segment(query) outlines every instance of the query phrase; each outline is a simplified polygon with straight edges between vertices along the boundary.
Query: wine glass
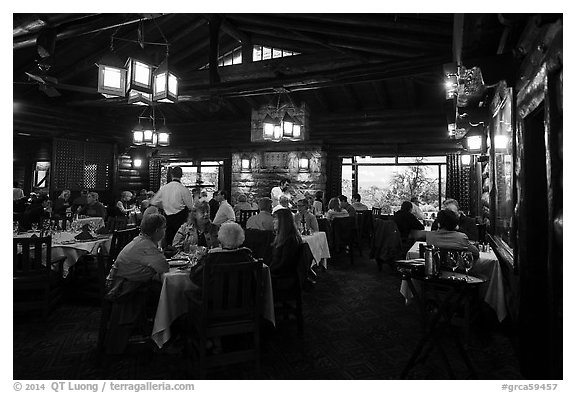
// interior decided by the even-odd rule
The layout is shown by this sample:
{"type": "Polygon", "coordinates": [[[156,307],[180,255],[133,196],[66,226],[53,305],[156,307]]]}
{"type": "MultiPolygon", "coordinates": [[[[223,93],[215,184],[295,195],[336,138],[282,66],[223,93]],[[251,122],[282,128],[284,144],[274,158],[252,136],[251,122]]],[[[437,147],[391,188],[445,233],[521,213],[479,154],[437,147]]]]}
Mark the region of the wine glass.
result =
{"type": "Polygon", "coordinates": [[[447,254],[447,258],[448,266],[452,269],[453,275],[454,276],[456,271],[458,267],[458,260],[455,252],[451,251],[448,251],[447,254]]]}
{"type": "Polygon", "coordinates": [[[472,268],[473,264],[473,257],[472,252],[468,251],[464,251],[466,252],[462,252],[462,255],[463,265],[466,272],[466,281],[468,281],[469,280],[468,275],[469,270],[472,268]]]}

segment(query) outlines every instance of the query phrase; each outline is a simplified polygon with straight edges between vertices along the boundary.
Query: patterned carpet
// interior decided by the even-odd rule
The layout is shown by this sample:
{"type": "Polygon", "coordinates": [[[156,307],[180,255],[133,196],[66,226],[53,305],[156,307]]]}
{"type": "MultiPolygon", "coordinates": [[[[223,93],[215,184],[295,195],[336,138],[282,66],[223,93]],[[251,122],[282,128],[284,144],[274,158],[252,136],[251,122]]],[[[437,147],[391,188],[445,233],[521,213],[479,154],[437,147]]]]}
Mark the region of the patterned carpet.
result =
{"type": "MultiPolygon", "coordinates": [[[[208,373],[207,379],[397,379],[415,347],[421,333],[418,310],[415,305],[406,306],[399,291],[400,279],[387,265],[379,273],[375,263],[367,258],[368,250],[364,250],[363,257],[357,256],[353,266],[345,255],[331,260],[327,271],[320,271],[318,281],[313,291],[304,294],[305,331],[303,337],[297,337],[295,323],[279,321],[278,328],[264,329],[262,344],[262,371],[257,377],[249,364],[216,369],[208,373]]],[[[14,321],[14,380],[43,379],[159,379],[166,380],[191,378],[192,362],[179,352],[168,353],[156,350],[152,344],[132,347],[123,356],[110,356],[101,364],[96,364],[94,350],[98,332],[100,308],[80,299],[64,301],[46,321],[18,316],[14,321]]],[[[495,321],[494,315],[487,309],[473,328],[468,351],[481,379],[523,379],[510,341],[495,321]]],[[[424,364],[418,364],[408,376],[409,379],[447,379],[449,375],[443,365],[439,351],[434,350],[424,364]]],[[[466,378],[467,372],[455,349],[448,345],[446,351],[457,378],[466,378]]],[[[449,344],[452,337],[443,337],[449,344]]]]}

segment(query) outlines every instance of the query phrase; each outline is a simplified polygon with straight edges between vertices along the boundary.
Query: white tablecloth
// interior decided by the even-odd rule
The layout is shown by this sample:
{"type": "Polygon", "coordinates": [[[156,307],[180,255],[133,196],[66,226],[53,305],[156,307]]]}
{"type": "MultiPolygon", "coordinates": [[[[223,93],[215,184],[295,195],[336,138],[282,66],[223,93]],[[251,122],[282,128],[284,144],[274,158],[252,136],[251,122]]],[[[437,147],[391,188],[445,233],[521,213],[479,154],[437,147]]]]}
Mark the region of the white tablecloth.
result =
{"type": "Polygon", "coordinates": [[[84,225],[90,223],[94,224],[94,230],[98,230],[100,228],[104,226],[104,221],[102,217],[86,217],[88,218],[83,218],[75,220],[74,222],[79,228],[84,225]]]}
{"type": "MultiPolygon", "coordinates": [[[[54,260],[62,257],[66,257],[63,266],[63,277],[67,277],[70,267],[74,265],[82,255],[90,254],[95,255],[101,246],[104,255],[108,255],[111,244],[111,235],[104,238],[97,239],[92,241],[88,241],[76,242],[68,244],[62,244],[61,242],[73,241],[74,237],[79,233],[61,232],[58,238],[53,237],[51,248],[51,259],[54,260]]],[[[31,237],[33,233],[26,233],[15,236],[18,237],[31,237]]]]}
{"type": "MultiPolygon", "coordinates": [[[[479,258],[470,269],[469,274],[476,277],[487,280],[486,282],[479,287],[480,295],[487,304],[495,311],[500,322],[507,316],[507,312],[503,279],[503,275],[497,257],[492,250],[489,252],[480,252],[479,258]]],[[[416,242],[407,253],[406,259],[412,259],[419,258],[419,245],[426,242],[416,242]]],[[[413,297],[407,285],[403,280],[401,287],[401,292],[408,301],[413,297]]]]}
{"type": "MultiPolygon", "coordinates": [[[[155,317],[152,333],[152,339],[160,349],[171,337],[170,327],[173,321],[189,311],[188,299],[186,295],[186,291],[191,291],[196,287],[189,278],[190,270],[180,270],[177,268],[171,268],[169,272],[163,275],[163,284],[155,317]]],[[[262,313],[263,317],[275,324],[274,305],[270,272],[268,266],[263,265],[262,278],[264,289],[264,299],[262,313]]]]}
{"type": "Polygon", "coordinates": [[[327,267],[327,258],[331,257],[325,232],[317,232],[310,235],[302,236],[303,241],[309,245],[311,252],[314,258],[313,266],[320,264],[326,269],[327,267]]]}

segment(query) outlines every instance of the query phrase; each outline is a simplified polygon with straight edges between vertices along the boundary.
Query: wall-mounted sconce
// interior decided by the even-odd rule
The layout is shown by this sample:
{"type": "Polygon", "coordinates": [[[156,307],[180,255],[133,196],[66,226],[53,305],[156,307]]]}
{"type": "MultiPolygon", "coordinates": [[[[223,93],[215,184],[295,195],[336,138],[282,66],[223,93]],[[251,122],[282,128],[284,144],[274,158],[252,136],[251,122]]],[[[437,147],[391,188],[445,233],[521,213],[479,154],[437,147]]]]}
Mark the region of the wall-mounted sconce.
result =
{"type": "Polygon", "coordinates": [[[462,165],[466,166],[470,165],[471,159],[471,155],[469,154],[461,154],[460,156],[462,165]]]}
{"type": "Polygon", "coordinates": [[[138,158],[134,158],[133,161],[133,167],[136,168],[140,168],[142,165],[142,159],[138,158]]]}
{"type": "Polygon", "coordinates": [[[467,150],[471,153],[481,153],[485,152],[486,148],[486,136],[483,123],[481,123],[472,126],[466,135],[467,146],[467,150]]]}
{"type": "Polygon", "coordinates": [[[241,170],[244,171],[250,171],[251,167],[251,161],[249,158],[245,157],[244,156],[241,160],[241,170]]]}
{"type": "Polygon", "coordinates": [[[495,135],[494,138],[494,146],[497,152],[498,151],[506,150],[508,146],[509,138],[507,135],[495,135]]]}
{"type": "Polygon", "coordinates": [[[300,171],[309,171],[309,158],[304,156],[303,156],[299,158],[298,162],[298,166],[300,171]]]}

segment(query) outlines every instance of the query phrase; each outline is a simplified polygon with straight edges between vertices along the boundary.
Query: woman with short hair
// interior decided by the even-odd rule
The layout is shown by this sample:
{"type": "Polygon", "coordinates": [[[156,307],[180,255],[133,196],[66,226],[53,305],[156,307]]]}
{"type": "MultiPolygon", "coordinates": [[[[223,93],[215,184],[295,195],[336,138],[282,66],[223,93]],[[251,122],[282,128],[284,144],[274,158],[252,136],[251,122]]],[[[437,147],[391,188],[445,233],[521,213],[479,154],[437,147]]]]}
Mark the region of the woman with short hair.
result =
{"type": "Polygon", "coordinates": [[[221,225],[218,234],[218,240],[221,246],[216,248],[210,249],[200,260],[196,266],[192,269],[190,278],[198,287],[202,287],[204,266],[208,264],[224,264],[229,263],[254,261],[251,250],[242,246],[245,239],[244,231],[240,225],[234,222],[228,222],[221,225]]]}
{"type": "Polygon", "coordinates": [[[133,194],[129,191],[123,191],[119,199],[114,206],[113,216],[124,216],[128,217],[131,213],[135,211],[136,207],[135,206],[130,206],[130,202],[133,198],[133,194]]]}

